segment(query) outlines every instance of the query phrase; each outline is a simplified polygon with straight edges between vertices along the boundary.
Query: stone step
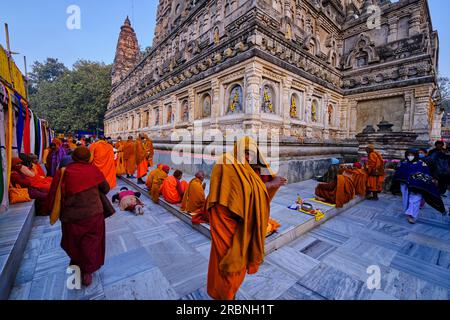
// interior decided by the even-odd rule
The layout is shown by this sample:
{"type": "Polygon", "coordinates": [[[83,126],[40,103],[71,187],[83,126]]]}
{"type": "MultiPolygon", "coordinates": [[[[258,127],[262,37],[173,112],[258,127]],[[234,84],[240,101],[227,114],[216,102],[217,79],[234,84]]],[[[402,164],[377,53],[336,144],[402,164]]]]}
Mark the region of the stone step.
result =
{"type": "MultiPolygon", "coordinates": [[[[344,211],[354,206],[365,199],[357,197],[348,203],[342,208],[337,208],[314,202],[312,203],[316,209],[321,209],[325,214],[325,218],[320,221],[316,221],[314,217],[303,213],[288,209],[288,206],[296,201],[299,194],[304,200],[314,198],[314,192],[317,182],[313,180],[309,180],[303,182],[292,184],[282,188],[280,190],[272,201],[271,206],[271,218],[279,222],[281,226],[277,232],[266,238],[266,254],[269,254],[278,249],[290,243],[320,225],[344,211]]],[[[190,215],[180,211],[180,207],[168,203],[164,199],[160,198],[159,204],[175,216],[209,238],[211,237],[210,232],[210,228],[209,224],[193,225],[190,215]]],[[[129,179],[121,176],[123,181],[150,199],[148,192],[142,185],[138,185],[135,179],[129,179]]],[[[184,173],[183,178],[188,181],[193,177],[185,174],[184,173]]],[[[208,194],[209,181],[207,181],[207,189],[204,191],[208,194]]]]}
{"type": "Polygon", "coordinates": [[[4,213],[0,214],[0,300],[7,300],[10,294],[12,288],[31,232],[35,215],[35,200],[31,202],[24,203],[13,205],[4,213]]]}

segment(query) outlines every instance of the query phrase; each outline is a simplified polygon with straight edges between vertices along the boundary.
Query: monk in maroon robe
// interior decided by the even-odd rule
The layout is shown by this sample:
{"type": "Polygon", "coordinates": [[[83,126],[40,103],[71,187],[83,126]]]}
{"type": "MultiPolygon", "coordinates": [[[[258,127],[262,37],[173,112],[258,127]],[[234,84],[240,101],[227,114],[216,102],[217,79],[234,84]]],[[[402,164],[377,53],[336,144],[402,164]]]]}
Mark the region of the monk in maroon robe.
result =
{"type": "MultiPolygon", "coordinates": [[[[89,163],[90,159],[90,151],[85,147],[78,147],[72,154],[73,163],[69,164],[66,168],[63,175],[59,169],[55,175],[50,194],[55,195],[59,184],[61,189],[61,202],[60,217],[62,228],[62,237],[61,246],[71,259],[71,265],[75,265],[79,267],[82,273],[82,279],[83,285],[88,286],[92,283],[92,274],[98,270],[103,266],[105,257],[105,222],[103,206],[100,197],[100,192],[106,195],[109,191],[110,187],[103,174],[93,165],[89,163]],[[62,184],[59,183],[62,174],[62,184]]],[[[50,209],[54,207],[55,197],[51,197],[50,209]]]]}

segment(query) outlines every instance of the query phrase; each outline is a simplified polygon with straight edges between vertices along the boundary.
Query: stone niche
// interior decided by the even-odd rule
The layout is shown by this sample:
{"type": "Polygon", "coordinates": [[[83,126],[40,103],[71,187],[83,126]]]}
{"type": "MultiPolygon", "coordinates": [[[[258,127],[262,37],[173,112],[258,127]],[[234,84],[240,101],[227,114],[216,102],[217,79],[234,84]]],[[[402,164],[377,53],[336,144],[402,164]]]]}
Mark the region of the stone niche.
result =
{"type": "Polygon", "coordinates": [[[368,125],[375,126],[383,120],[393,124],[393,131],[401,131],[402,128],[405,110],[405,101],[403,96],[395,96],[397,97],[392,97],[369,100],[359,101],[357,107],[357,117],[356,132],[362,132],[368,125]]]}

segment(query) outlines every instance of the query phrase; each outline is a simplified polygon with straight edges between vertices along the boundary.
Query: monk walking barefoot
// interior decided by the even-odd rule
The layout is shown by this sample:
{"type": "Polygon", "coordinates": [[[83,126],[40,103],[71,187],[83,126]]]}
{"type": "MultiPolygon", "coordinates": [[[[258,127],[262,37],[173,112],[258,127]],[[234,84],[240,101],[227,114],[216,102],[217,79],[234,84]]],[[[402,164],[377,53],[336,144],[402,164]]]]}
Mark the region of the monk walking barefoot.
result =
{"type": "Polygon", "coordinates": [[[275,176],[268,165],[253,139],[246,137],[241,139],[235,144],[234,151],[223,155],[213,169],[211,178],[210,191],[207,202],[207,210],[209,210],[212,241],[209,265],[207,291],[211,297],[218,300],[233,300],[245,277],[246,273],[255,274],[264,260],[265,250],[265,242],[270,213],[270,204],[271,200],[280,187],[287,183],[286,179],[275,176]]]}

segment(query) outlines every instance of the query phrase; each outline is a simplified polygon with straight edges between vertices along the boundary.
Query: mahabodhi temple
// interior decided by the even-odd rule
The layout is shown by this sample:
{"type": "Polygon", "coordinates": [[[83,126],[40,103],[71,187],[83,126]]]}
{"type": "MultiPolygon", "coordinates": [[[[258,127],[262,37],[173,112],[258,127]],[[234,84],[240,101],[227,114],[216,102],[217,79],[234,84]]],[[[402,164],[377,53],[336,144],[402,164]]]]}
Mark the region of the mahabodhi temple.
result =
{"type": "MultiPolygon", "coordinates": [[[[308,179],[326,170],[331,157],[350,159],[369,141],[382,150],[399,145],[428,145],[441,136],[440,94],[437,85],[439,45],[438,34],[433,29],[427,0],[402,0],[395,2],[387,0],[191,0],[160,0],[153,45],[142,53],[128,17],[121,28],[112,75],[112,91],[105,122],[105,134],[114,138],[146,133],[155,141],[156,159],[170,164],[170,152],[178,142],[170,138],[174,132],[194,132],[196,128],[218,130],[224,134],[241,130],[255,133],[262,128],[279,133],[280,172],[292,182],[308,179]]],[[[209,171],[210,163],[178,164],[185,172],[194,173],[200,168],[209,171]]],[[[198,147],[192,146],[190,157],[202,154],[209,141],[198,147]]]]}

